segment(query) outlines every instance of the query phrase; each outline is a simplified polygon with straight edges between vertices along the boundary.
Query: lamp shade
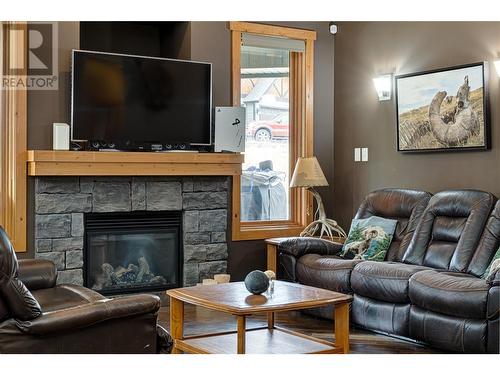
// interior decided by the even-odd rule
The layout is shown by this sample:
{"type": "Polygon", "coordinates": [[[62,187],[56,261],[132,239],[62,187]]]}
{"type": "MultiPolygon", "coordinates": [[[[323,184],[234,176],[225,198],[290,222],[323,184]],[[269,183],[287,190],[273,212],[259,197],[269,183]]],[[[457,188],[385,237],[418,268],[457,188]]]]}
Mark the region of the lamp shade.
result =
{"type": "Polygon", "coordinates": [[[328,186],[328,183],[316,157],[312,157],[306,158],[299,157],[296,164],[295,169],[290,182],[290,187],[307,187],[324,186],[328,186]]]}

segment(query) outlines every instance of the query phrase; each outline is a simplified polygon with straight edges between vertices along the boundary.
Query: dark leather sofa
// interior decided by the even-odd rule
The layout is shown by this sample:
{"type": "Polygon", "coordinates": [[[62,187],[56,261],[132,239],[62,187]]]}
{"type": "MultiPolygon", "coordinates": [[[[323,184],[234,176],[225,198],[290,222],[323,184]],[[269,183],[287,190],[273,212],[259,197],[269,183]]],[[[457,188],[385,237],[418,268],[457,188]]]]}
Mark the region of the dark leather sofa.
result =
{"type": "MultiPolygon", "coordinates": [[[[369,194],[359,208],[355,218],[379,216],[398,220],[394,237],[384,262],[342,259],[338,256],[342,245],[322,240],[309,238],[290,238],[279,245],[279,277],[292,281],[354,295],[352,310],[352,322],[363,328],[399,337],[408,338],[434,347],[456,352],[499,353],[499,339],[500,271],[486,280],[481,278],[500,245],[500,202],[490,193],[472,190],[443,191],[434,195],[420,191],[400,189],[383,189],[369,194]]],[[[330,311],[322,309],[313,313],[329,318],[333,316],[330,311]]]]}
{"type": "Polygon", "coordinates": [[[153,295],[136,295],[109,299],[92,290],[77,285],[63,284],[57,285],[57,270],[52,262],[45,260],[17,260],[14,250],[4,230],[0,226],[0,353],[26,353],[37,354],[60,353],[89,353],[93,354],[110,353],[170,353],[172,341],[168,333],[157,325],[157,313],[160,306],[160,299],[153,295]]]}

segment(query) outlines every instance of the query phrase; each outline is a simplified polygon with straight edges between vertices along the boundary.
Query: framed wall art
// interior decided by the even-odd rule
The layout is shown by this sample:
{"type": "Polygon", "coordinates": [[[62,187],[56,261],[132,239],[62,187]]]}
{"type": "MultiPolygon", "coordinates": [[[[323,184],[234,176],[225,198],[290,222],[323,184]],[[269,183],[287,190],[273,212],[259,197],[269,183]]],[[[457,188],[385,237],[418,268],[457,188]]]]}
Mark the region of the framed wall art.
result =
{"type": "Polygon", "coordinates": [[[487,62],[478,63],[423,72],[395,76],[396,90],[397,135],[398,151],[412,152],[447,151],[489,149],[489,124],[488,91],[487,86],[488,78],[487,62]]]}

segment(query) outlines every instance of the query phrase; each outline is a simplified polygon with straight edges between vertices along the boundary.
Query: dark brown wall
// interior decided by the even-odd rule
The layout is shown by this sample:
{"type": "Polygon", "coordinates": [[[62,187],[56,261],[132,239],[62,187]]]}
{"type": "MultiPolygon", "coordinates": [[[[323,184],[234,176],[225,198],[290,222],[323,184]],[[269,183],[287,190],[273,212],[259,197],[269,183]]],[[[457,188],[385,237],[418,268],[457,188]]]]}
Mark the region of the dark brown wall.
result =
{"type": "Polygon", "coordinates": [[[500,142],[499,79],[492,64],[500,50],[500,23],[460,23],[446,22],[430,23],[408,22],[348,22],[339,24],[339,32],[335,37],[335,136],[334,215],[347,229],[353,215],[364,196],[370,191],[385,187],[403,187],[427,190],[431,192],[455,188],[471,188],[489,191],[500,197],[500,142]],[[488,151],[412,154],[404,154],[396,151],[395,101],[379,102],[371,80],[376,75],[390,72],[401,74],[470,63],[480,61],[490,61],[490,93],[492,149],[488,151]],[[369,147],[369,162],[363,163],[353,161],[353,147],[369,147]]]}
{"type": "Polygon", "coordinates": [[[59,89],[56,91],[38,91],[34,90],[28,91],[28,149],[52,149],[52,123],[57,122],[70,123],[70,83],[71,49],[79,49],[79,22],[58,22],[58,41],[59,89]]]}

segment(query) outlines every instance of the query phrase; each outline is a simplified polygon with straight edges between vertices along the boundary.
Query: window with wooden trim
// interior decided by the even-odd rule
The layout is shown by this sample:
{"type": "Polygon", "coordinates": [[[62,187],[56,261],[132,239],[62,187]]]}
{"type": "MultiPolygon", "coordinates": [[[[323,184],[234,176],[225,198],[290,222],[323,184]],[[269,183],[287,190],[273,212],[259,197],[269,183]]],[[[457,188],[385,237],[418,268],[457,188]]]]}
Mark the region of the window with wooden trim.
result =
{"type": "MultiPolygon", "coordinates": [[[[27,183],[26,166],[27,132],[27,93],[25,89],[6,88],[1,87],[2,92],[0,96],[0,169],[1,173],[0,182],[0,223],[4,228],[9,236],[17,252],[26,251],[26,195],[27,183]]],[[[1,56],[0,70],[2,78],[9,76],[16,78],[10,74],[10,67],[26,66],[27,57],[27,22],[1,22],[0,48],[1,56]]]]}
{"type": "Polygon", "coordinates": [[[243,22],[230,22],[232,45],[232,105],[246,107],[246,150],[242,176],[233,178],[232,240],[247,240],[283,236],[297,235],[312,218],[312,199],[304,189],[289,189],[289,181],[298,156],[312,156],[313,132],[313,60],[315,31],[243,22]]]}

